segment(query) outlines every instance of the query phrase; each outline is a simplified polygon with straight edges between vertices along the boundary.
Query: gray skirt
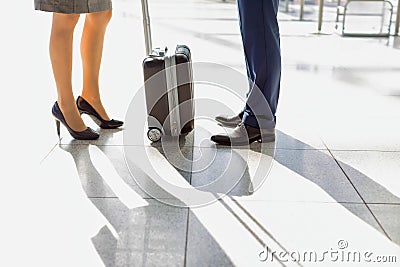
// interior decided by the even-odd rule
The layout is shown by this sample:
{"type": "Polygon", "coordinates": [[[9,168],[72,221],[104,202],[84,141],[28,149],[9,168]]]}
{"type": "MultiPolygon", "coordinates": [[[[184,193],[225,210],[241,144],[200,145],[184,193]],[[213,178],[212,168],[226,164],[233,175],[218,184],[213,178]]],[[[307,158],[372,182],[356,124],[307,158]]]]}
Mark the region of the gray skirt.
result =
{"type": "Polygon", "coordinates": [[[111,0],[34,0],[34,5],[36,10],[59,13],[70,14],[77,14],[99,12],[113,9],[112,8],[112,4],[111,0]]]}

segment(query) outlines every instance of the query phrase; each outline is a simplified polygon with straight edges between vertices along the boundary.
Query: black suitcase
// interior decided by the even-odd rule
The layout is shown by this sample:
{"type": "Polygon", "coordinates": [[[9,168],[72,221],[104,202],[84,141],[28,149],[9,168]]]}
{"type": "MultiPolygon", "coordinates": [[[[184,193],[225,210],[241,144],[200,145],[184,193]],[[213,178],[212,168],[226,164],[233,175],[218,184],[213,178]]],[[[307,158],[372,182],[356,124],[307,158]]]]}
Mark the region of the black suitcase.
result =
{"type": "Polygon", "coordinates": [[[162,135],[175,136],[184,135],[192,131],[194,127],[193,79],[192,69],[191,54],[190,49],[184,45],[177,45],[175,51],[171,52],[166,49],[152,49],[151,32],[147,0],[142,0],[144,27],[145,31],[146,51],[148,55],[143,62],[143,67],[145,87],[146,103],[148,115],[148,125],[149,129],[147,135],[151,141],[156,142],[160,140],[162,135]]]}

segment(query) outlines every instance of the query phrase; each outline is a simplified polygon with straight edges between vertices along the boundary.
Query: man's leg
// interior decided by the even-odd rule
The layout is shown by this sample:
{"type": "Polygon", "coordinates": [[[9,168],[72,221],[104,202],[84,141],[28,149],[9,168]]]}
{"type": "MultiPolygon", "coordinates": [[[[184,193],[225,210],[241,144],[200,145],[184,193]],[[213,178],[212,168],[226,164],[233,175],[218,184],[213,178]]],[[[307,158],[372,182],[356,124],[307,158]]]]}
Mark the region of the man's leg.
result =
{"type": "Polygon", "coordinates": [[[239,9],[241,30],[249,81],[249,90],[242,120],[243,124],[238,125],[229,135],[223,134],[211,136],[211,140],[222,145],[246,145],[255,141],[270,142],[275,141],[275,115],[279,96],[281,69],[280,42],[279,29],[277,19],[278,0],[237,0],[239,9]]]}
{"type": "Polygon", "coordinates": [[[240,19],[240,24],[247,68],[247,71],[250,82],[250,88],[247,97],[246,107],[244,111],[243,122],[248,125],[258,128],[267,128],[271,127],[271,120],[274,120],[278,102],[280,88],[281,66],[280,38],[278,22],[277,23],[278,0],[238,0],[238,4],[240,19]]]}

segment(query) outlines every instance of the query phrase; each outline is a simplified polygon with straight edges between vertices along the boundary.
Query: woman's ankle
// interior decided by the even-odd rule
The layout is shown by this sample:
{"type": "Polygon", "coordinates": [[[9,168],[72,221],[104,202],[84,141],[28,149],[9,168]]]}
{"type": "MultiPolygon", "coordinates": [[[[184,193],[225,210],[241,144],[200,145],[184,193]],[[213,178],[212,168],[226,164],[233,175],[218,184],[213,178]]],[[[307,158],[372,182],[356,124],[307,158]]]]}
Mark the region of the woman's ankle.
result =
{"type": "Polygon", "coordinates": [[[101,98],[99,94],[93,94],[85,93],[85,91],[84,89],[81,95],[81,97],[85,100],[90,103],[101,103],[101,98]]]}
{"type": "Polygon", "coordinates": [[[106,120],[110,120],[110,119],[102,103],[100,96],[94,95],[96,96],[89,96],[82,94],[81,97],[89,103],[96,111],[100,116],[102,119],[106,120]]]}
{"type": "Polygon", "coordinates": [[[76,104],[74,99],[60,99],[60,97],[57,101],[58,104],[61,109],[69,112],[74,111],[76,108],[77,110],[76,104]]]}

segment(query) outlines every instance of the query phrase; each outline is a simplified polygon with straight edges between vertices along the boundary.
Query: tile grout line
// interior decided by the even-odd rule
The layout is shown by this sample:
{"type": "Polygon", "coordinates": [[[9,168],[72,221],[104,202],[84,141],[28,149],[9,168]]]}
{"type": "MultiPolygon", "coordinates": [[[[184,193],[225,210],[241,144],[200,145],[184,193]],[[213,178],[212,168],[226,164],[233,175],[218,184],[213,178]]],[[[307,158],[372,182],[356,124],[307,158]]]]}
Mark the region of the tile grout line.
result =
{"type": "Polygon", "coordinates": [[[368,204],[375,205],[400,205],[400,203],[392,202],[394,203],[374,202],[365,202],[343,201],[325,201],[309,200],[311,201],[303,200],[294,200],[286,201],[282,200],[264,199],[244,199],[232,198],[233,201],[244,202],[261,202],[274,203],[278,203],[287,204],[292,203],[313,204],[341,204],[362,205],[368,204]]]}
{"type": "Polygon", "coordinates": [[[384,153],[400,153],[400,150],[388,150],[370,149],[330,149],[328,150],[339,152],[367,152],[384,153]]]}
{"type": "Polygon", "coordinates": [[[188,213],[187,216],[186,234],[185,242],[184,253],[184,262],[183,266],[186,267],[187,265],[188,246],[189,230],[189,220],[190,212],[190,208],[187,208],[188,213]]]}
{"type": "Polygon", "coordinates": [[[61,138],[50,150],[40,161],[39,164],[40,165],[46,160],[55,149],[57,146],[61,144],[61,138]]]}
{"type": "MultiPolygon", "coordinates": [[[[187,265],[188,248],[189,230],[190,209],[191,208],[187,207],[187,212],[188,212],[187,216],[186,235],[185,242],[184,261],[184,267],[188,266],[187,265]]],[[[190,186],[192,183],[193,166],[194,148],[194,134],[195,129],[193,129],[193,134],[191,150],[191,160],[190,167],[189,182],[190,186]]]]}
{"type": "MultiPolygon", "coordinates": [[[[231,198],[235,202],[261,202],[272,203],[293,204],[340,204],[361,205],[390,205],[399,206],[400,204],[400,203],[395,203],[373,202],[365,202],[337,201],[335,202],[323,201],[281,201],[272,200],[258,199],[250,200],[231,198]]],[[[88,196],[88,199],[118,199],[118,197],[114,196],[88,196]]],[[[159,200],[170,199],[174,199],[172,198],[163,198],[146,196],[141,199],[154,200],[161,199],[159,200]]]]}
{"type": "Polygon", "coordinates": [[[119,199],[118,197],[114,196],[105,196],[103,197],[99,196],[101,197],[97,196],[89,196],[86,198],[91,199],[97,200],[108,199],[119,199]]]}
{"type": "Polygon", "coordinates": [[[392,240],[389,235],[384,228],[369,206],[364,199],[361,194],[357,189],[354,184],[351,180],[350,178],[344,170],[332,152],[325,143],[326,142],[323,142],[327,149],[329,153],[336,163],[343,173],[354,189],[363,202],[366,207],[370,213],[373,217],[376,222],[382,230],[383,232],[389,240],[392,240]]]}
{"type": "MultiPolygon", "coordinates": [[[[64,144],[62,143],[59,145],[64,146],[78,146],[76,147],[83,146],[92,145],[102,147],[135,147],[158,148],[162,148],[160,145],[160,147],[148,145],[135,145],[113,144],[97,144],[93,143],[71,144],[64,144]]],[[[203,146],[198,146],[192,145],[192,150],[193,148],[210,149],[231,149],[244,150],[248,149],[247,147],[235,146],[232,147],[228,146],[213,147],[203,146]]],[[[280,147],[267,147],[266,150],[276,150],[274,149],[281,150],[328,150],[325,148],[300,148],[280,147]]],[[[386,151],[389,152],[400,152],[400,151],[386,151]]],[[[251,146],[250,149],[252,149],[251,146]]],[[[165,146],[168,147],[170,146],[165,146]]]]}
{"type": "Polygon", "coordinates": [[[189,184],[192,185],[193,169],[193,165],[194,151],[195,145],[194,147],[195,133],[195,129],[192,129],[193,133],[192,135],[193,137],[191,141],[192,141],[191,152],[191,160],[190,169],[189,184]]]}
{"type": "MultiPolygon", "coordinates": [[[[280,150],[296,150],[300,151],[307,150],[326,150],[344,152],[373,152],[394,153],[400,153],[400,150],[390,150],[368,149],[338,149],[316,148],[299,148],[281,147],[271,148],[273,147],[269,148],[265,148],[271,150],[275,149],[280,150]]],[[[88,143],[76,144],[60,143],[61,146],[74,146],[91,145],[109,147],[148,147],[150,148],[154,146],[148,145],[135,145],[113,144],[98,144],[88,143]]],[[[213,149],[218,149],[213,147],[200,146],[192,146],[192,148],[213,149]]],[[[227,146],[226,147],[222,147],[220,148],[225,148],[227,149],[232,147],[227,146]]],[[[233,147],[236,149],[240,149],[239,145],[238,147],[233,147]]]]}

